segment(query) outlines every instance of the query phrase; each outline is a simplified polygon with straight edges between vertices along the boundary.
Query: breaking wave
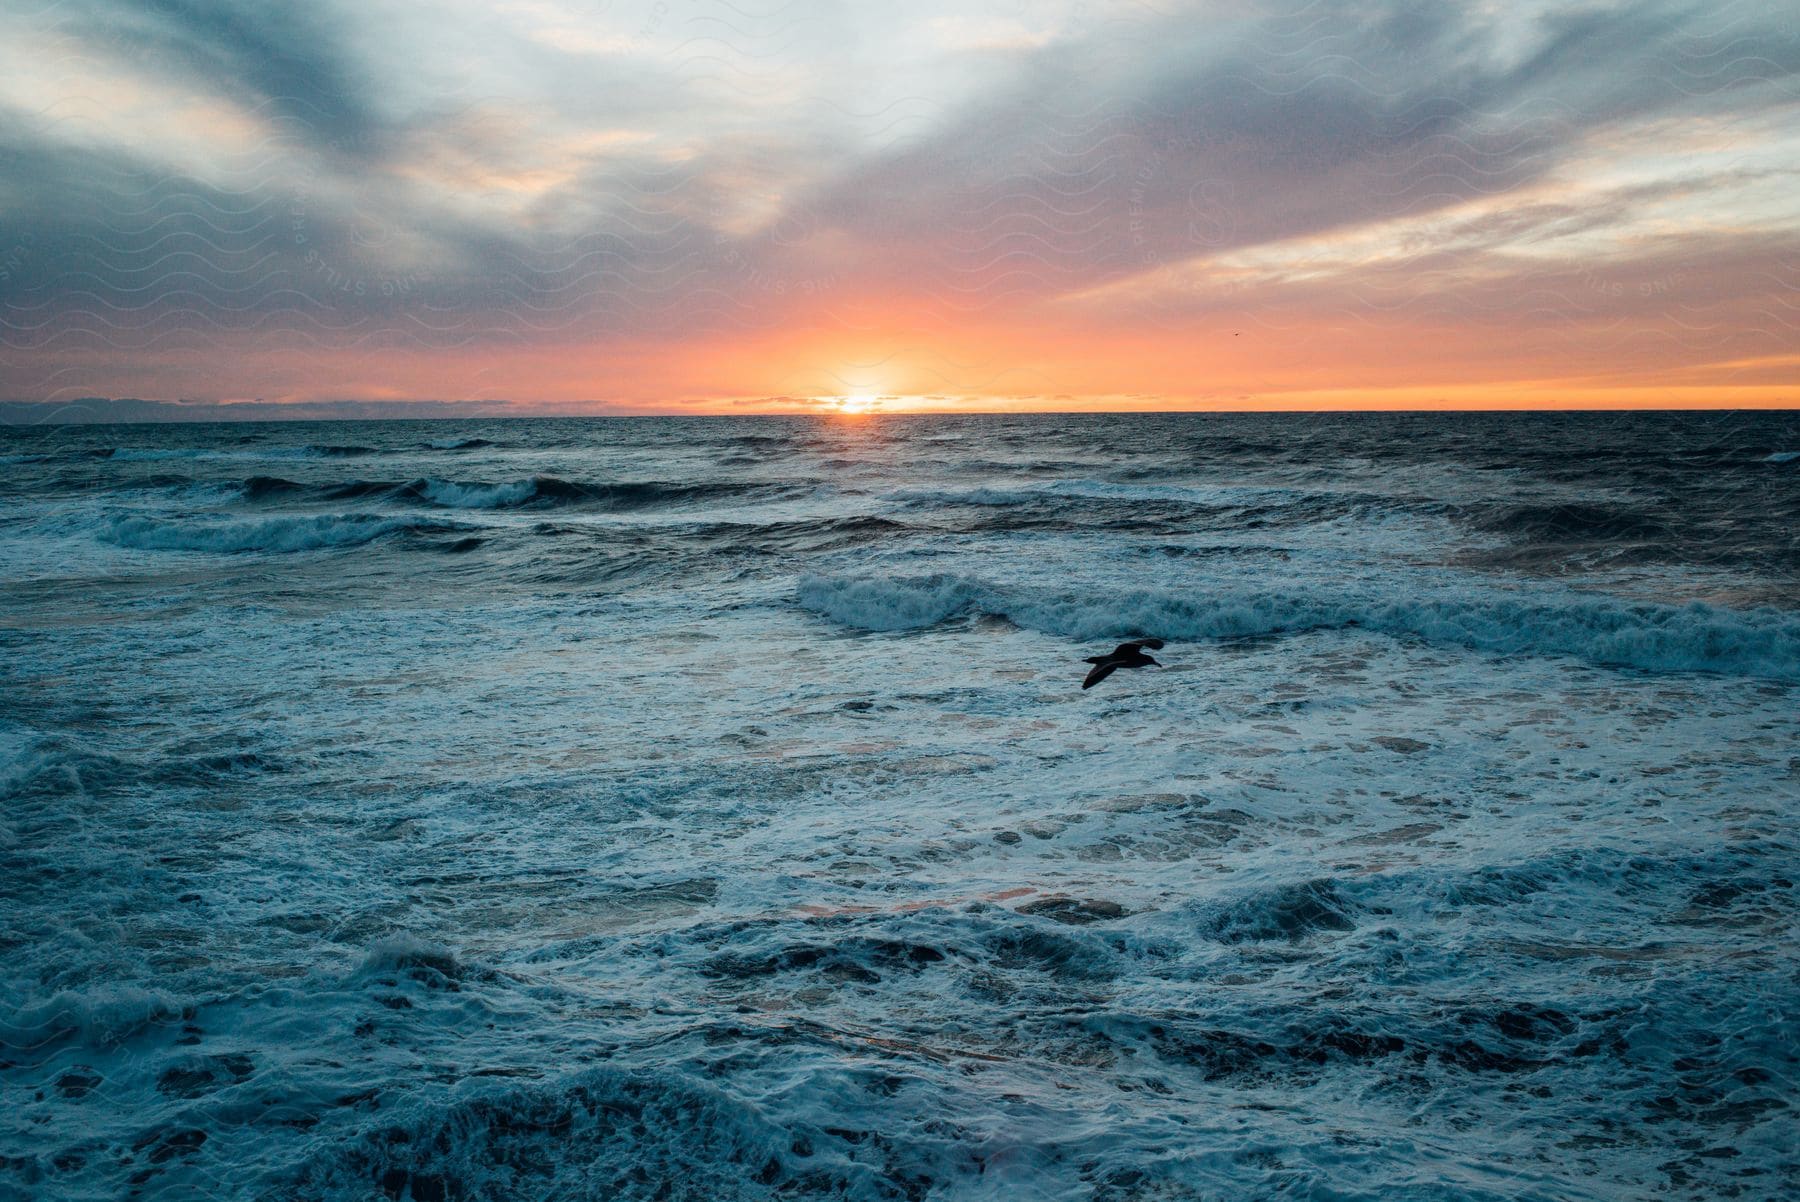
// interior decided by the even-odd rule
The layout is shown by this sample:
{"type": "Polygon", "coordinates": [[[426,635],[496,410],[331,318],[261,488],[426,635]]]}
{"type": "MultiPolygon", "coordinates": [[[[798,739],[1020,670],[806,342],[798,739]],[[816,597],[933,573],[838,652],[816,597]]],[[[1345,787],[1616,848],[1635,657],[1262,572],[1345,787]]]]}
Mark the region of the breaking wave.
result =
{"type": "Polygon", "coordinates": [[[425,503],[448,508],[489,509],[513,508],[536,500],[550,501],[560,498],[568,499],[577,494],[574,488],[550,477],[535,477],[501,484],[466,484],[437,479],[424,479],[407,486],[402,491],[425,503]]]}
{"type": "Polygon", "coordinates": [[[124,984],[106,984],[83,990],[65,990],[52,996],[0,1012],[0,1047],[15,1051],[34,1051],[48,1048],[71,1038],[87,1046],[116,1047],[147,1028],[175,1024],[183,1014],[185,1004],[165,993],[124,984]]]}
{"type": "Polygon", "coordinates": [[[276,517],[247,521],[156,519],[138,517],[116,518],[105,524],[99,533],[103,541],[134,549],[232,553],[255,552],[292,552],[359,545],[399,532],[442,532],[467,528],[451,524],[363,514],[276,517]]]}
{"type": "Polygon", "coordinates": [[[1570,655],[1601,664],[1652,670],[1705,671],[1788,680],[1800,679],[1800,617],[1776,609],[1728,610],[1697,603],[1685,606],[1633,603],[1591,595],[1565,595],[1553,602],[1494,594],[1449,593],[1384,599],[1292,591],[1221,591],[1203,596],[1156,590],[1130,590],[1107,596],[1026,586],[1000,586],[964,576],[942,574],[922,577],[806,577],[797,588],[801,606],[846,626],[873,631],[917,630],[969,613],[991,614],[1046,633],[1079,640],[1149,635],[1177,640],[1274,635],[1353,627],[1504,654],[1570,655]]]}
{"type": "Polygon", "coordinates": [[[497,510],[522,508],[588,507],[606,510],[628,510],[713,502],[781,499],[809,492],[811,486],[728,482],[703,483],[641,482],[593,483],[570,481],[545,474],[505,482],[459,481],[430,477],[403,482],[357,481],[326,487],[322,495],[333,500],[374,497],[425,504],[441,508],[497,510]]]}
{"type": "Polygon", "coordinates": [[[93,457],[118,462],[151,462],[173,460],[257,460],[280,459],[328,459],[351,458],[380,454],[376,448],[351,444],[308,444],[308,445],[236,451],[201,448],[105,448],[87,453],[93,457]]]}
{"type": "Polygon", "coordinates": [[[878,1167],[855,1163],[840,1138],[788,1130],[755,1107],[707,1083],[599,1068],[558,1079],[469,1090],[451,1102],[386,1111],[366,1134],[304,1166],[282,1198],[442,1198],[523,1199],[581,1197],[638,1200],[661,1198],[759,1199],[797,1192],[814,1197],[900,1196],[878,1167]]]}

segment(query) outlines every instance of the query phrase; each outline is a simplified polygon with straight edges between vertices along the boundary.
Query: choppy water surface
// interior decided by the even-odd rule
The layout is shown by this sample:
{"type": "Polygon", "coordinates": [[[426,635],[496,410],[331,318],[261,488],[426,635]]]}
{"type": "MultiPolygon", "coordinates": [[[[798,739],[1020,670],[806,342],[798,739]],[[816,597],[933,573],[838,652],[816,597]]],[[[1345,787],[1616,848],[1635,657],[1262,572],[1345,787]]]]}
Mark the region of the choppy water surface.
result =
{"type": "Polygon", "coordinates": [[[1795,1196],[1800,796],[1800,417],[1544,416],[632,420],[12,429],[0,436],[0,1081],[0,1196],[67,1199],[1231,1198],[1544,1199],[1795,1196]],[[1082,658],[1135,634],[1165,637],[1164,663],[1081,692],[1082,658]]]}

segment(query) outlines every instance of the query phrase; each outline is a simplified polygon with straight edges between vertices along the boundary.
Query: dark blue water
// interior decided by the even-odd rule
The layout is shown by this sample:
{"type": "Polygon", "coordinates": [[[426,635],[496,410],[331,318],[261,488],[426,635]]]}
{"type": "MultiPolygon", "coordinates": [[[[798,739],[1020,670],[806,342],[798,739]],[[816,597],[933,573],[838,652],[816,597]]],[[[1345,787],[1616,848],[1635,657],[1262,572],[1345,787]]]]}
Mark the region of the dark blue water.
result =
{"type": "Polygon", "coordinates": [[[667,419],[6,428],[0,436],[0,1198],[1079,1198],[1561,1199],[1792,1196],[1800,1182],[1795,1133],[1800,637],[1800,419],[1797,415],[1453,415],[667,419]],[[1080,689],[1085,657],[1133,636],[1162,637],[1161,664],[1080,689]]]}

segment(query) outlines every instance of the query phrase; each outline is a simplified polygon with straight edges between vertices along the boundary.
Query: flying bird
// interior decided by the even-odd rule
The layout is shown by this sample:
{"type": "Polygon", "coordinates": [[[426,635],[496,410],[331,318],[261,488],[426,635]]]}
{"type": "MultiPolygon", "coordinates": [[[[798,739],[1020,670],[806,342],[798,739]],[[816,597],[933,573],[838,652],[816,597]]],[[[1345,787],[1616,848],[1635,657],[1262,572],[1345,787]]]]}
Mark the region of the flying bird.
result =
{"type": "Polygon", "coordinates": [[[1158,661],[1146,653],[1145,648],[1155,650],[1164,647],[1164,641],[1153,637],[1121,643],[1110,655],[1089,657],[1084,661],[1094,665],[1081,686],[1085,690],[1092,687],[1120,668],[1136,668],[1146,666],[1161,666],[1158,661]]]}

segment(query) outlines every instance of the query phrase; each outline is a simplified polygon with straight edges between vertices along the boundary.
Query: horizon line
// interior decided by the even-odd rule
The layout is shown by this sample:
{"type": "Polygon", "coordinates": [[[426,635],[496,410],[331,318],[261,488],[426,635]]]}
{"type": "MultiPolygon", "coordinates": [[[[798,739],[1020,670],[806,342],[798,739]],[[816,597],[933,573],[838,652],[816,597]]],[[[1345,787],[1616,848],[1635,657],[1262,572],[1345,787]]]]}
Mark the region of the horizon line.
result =
{"type": "Polygon", "coordinates": [[[872,418],[1059,415],[1063,416],[1246,415],[1545,413],[1699,413],[1800,412],[1800,398],[1734,398],[1720,402],[1633,404],[1434,403],[1430,404],[1166,405],[1147,407],[974,406],[970,407],[844,408],[824,401],[808,407],[750,409],[745,401],[739,411],[698,407],[710,402],[697,400],[692,408],[623,408],[596,401],[567,403],[458,400],[198,401],[89,396],[66,401],[0,401],[0,428],[79,425],[233,424],[357,421],[553,420],[796,417],[860,420],[872,418]]]}

